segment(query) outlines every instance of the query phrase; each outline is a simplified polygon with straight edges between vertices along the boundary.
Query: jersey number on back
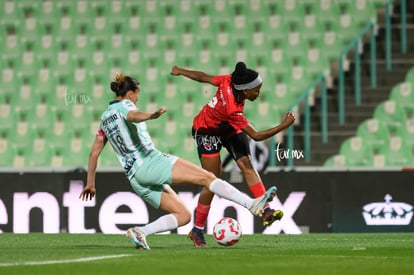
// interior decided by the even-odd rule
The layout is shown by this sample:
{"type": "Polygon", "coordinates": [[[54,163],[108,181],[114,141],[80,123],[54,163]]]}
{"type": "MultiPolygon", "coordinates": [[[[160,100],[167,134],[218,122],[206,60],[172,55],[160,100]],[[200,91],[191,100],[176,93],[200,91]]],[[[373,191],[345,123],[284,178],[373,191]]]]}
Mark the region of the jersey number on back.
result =
{"type": "Polygon", "coordinates": [[[115,134],[111,136],[111,138],[114,142],[115,147],[119,150],[118,151],[124,154],[127,154],[128,152],[128,150],[126,146],[122,137],[118,134],[115,134]]]}

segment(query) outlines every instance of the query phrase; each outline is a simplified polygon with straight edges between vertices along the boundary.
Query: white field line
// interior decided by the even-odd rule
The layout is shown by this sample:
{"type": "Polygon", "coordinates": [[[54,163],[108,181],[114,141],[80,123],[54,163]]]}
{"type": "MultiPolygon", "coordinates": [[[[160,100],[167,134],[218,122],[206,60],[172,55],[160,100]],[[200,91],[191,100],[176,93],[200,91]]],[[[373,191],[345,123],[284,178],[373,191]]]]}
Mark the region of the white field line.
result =
{"type": "Polygon", "coordinates": [[[109,255],[101,256],[89,257],[72,259],[62,260],[39,261],[20,262],[10,263],[0,263],[0,267],[21,266],[45,265],[57,264],[72,263],[85,262],[101,260],[117,258],[126,257],[131,256],[131,254],[119,254],[117,255],[109,255]]]}

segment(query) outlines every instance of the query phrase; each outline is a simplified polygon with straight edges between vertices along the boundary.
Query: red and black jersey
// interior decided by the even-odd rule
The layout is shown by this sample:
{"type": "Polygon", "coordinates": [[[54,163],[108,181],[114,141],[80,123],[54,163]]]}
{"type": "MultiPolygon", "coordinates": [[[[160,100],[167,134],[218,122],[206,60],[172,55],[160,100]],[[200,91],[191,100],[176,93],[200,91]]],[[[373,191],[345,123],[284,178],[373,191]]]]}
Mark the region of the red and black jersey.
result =
{"type": "Polygon", "coordinates": [[[231,75],[217,75],[219,76],[214,76],[213,85],[218,87],[217,91],[213,99],[205,105],[203,107],[197,116],[193,119],[193,127],[197,132],[209,134],[218,134],[229,131],[238,133],[242,132],[242,129],[247,126],[249,122],[243,113],[245,101],[244,100],[240,103],[236,102],[231,83],[231,75]]]}

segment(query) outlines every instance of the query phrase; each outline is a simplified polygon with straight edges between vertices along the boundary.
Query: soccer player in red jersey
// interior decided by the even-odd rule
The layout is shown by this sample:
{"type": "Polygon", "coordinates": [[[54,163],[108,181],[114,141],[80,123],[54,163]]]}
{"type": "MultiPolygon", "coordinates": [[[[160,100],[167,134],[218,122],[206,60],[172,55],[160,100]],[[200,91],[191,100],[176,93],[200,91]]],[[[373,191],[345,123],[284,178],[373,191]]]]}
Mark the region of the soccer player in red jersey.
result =
{"type": "MultiPolygon", "coordinates": [[[[287,113],[282,123],[266,130],[258,131],[253,127],[243,113],[245,100],[254,101],[259,95],[262,84],[262,80],[257,71],[248,68],[244,62],[238,62],[233,73],[226,75],[210,75],[200,71],[189,70],[174,65],[171,71],[171,75],[178,76],[183,76],[196,81],[213,85],[217,87],[217,91],[212,100],[205,105],[194,119],[192,131],[196,143],[200,161],[203,168],[214,173],[218,178],[221,174],[222,166],[221,167],[220,150],[224,146],[235,161],[240,169],[254,198],[264,194],[266,190],[258,172],[253,166],[250,156],[248,137],[256,141],[262,141],[273,136],[292,125],[295,119],[294,113],[287,113]]],[[[196,211],[195,224],[189,235],[196,247],[205,247],[204,228],[214,194],[205,187],[201,192],[196,211]]],[[[263,216],[263,225],[268,226],[283,217],[283,212],[266,207],[263,216]]]]}

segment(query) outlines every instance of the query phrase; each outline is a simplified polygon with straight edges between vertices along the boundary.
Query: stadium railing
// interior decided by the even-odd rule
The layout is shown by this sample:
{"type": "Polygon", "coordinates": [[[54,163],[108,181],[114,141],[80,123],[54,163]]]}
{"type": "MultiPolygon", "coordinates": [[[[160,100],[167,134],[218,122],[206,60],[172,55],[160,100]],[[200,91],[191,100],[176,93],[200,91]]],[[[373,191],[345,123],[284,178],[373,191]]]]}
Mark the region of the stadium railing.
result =
{"type": "MultiPolygon", "coordinates": [[[[351,51],[354,51],[355,75],[355,96],[355,104],[359,106],[361,102],[360,67],[360,43],[362,39],[368,35],[370,39],[370,67],[371,87],[376,88],[376,47],[375,32],[376,24],[375,20],[370,20],[360,32],[341,52],[338,60],[339,64],[338,81],[338,116],[339,124],[343,125],[345,122],[345,95],[344,86],[345,78],[344,61],[351,51]]],[[[322,131],[321,138],[324,144],[328,141],[327,110],[326,82],[325,77],[322,73],[318,78],[311,83],[304,91],[300,97],[290,106],[289,110],[298,110],[300,104],[304,104],[304,157],[306,162],[310,161],[311,144],[310,133],[310,118],[311,114],[309,100],[309,96],[319,84],[321,88],[321,125],[322,131]]],[[[387,70],[391,70],[391,10],[394,0],[389,0],[385,6],[385,39],[386,45],[385,49],[386,65],[387,70]]],[[[401,12],[401,52],[405,54],[407,50],[406,33],[406,0],[400,0],[401,12]]],[[[289,127],[287,131],[287,148],[294,148],[294,127],[289,127]]],[[[270,154],[269,162],[270,166],[276,166],[275,154],[270,154]]],[[[276,146],[274,138],[270,140],[270,151],[273,152],[276,146]]],[[[287,166],[291,168],[294,164],[294,158],[287,158],[287,166]]]]}

